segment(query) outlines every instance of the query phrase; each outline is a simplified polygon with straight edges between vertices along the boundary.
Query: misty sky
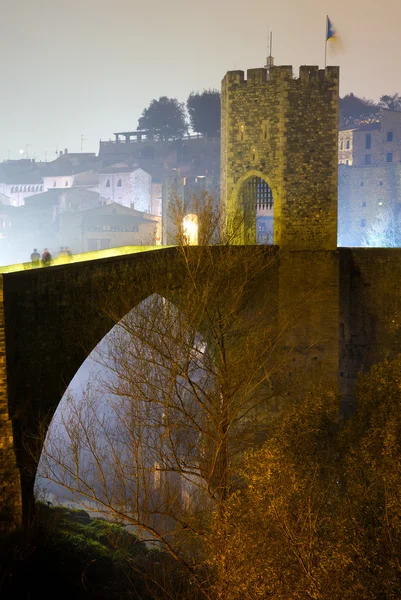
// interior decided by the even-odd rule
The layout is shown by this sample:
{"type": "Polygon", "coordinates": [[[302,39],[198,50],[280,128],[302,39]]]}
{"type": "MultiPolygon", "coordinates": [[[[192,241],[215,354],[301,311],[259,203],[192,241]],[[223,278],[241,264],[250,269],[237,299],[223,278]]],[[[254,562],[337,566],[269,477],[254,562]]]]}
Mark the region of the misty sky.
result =
{"type": "Polygon", "coordinates": [[[108,139],[114,131],[135,129],[142,110],[153,98],[165,95],[184,101],[191,90],[219,87],[226,70],[253,68],[264,64],[268,27],[274,31],[273,52],[277,64],[315,64],[324,65],[325,16],[328,12],[342,39],[343,51],[329,57],[328,64],[339,64],[341,68],[341,96],[350,91],[376,99],[383,93],[401,92],[400,36],[401,0],[382,0],[378,2],[359,0],[204,0],[198,3],[176,0],[1,0],[1,61],[2,99],[0,149],[0,160],[19,157],[18,150],[28,148],[28,157],[54,159],[56,148],[79,152],[81,134],[85,136],[84,151],[97,151],[99,138],[108,139]]]}

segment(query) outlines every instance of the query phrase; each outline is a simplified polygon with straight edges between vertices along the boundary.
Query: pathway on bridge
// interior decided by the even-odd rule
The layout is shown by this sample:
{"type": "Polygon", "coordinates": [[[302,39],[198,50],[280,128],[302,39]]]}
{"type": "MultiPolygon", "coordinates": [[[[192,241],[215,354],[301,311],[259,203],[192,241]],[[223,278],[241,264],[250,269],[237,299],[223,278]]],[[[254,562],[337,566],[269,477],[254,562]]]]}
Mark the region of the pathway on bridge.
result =
{"type": "Polygon", "coordinates": [[[50,265],[44,266],[41,261],[36,266],[31,262],[19,263],[0,267],[0,274],[43,268],[49,268],[55,266],[94,260],[125,255],[145,252],[153,250],[165,249],[170,246],[125,246],[83,253],[75,254],[70,257],[53,258],[50,265]]]}

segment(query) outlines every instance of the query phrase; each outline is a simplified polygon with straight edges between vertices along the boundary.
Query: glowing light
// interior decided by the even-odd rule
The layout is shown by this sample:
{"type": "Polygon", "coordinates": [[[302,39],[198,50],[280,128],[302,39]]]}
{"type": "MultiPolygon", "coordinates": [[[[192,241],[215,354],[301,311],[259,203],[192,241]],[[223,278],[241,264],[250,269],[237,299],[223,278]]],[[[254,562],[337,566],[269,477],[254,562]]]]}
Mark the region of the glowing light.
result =
{"type": "Polygon", "coordinates": [[[193,214],[189,214],[184,217],[183,222],[183,228],[184,236],[185,240],[188,245],[198,245],[198,219],[197,215],[193,214]]]}
{"type": "Polygon", "coordinates": [[[24,153],[24,150],[22,149],[21,150],[20,148],[19,153],[22,157],[24,153]]]}

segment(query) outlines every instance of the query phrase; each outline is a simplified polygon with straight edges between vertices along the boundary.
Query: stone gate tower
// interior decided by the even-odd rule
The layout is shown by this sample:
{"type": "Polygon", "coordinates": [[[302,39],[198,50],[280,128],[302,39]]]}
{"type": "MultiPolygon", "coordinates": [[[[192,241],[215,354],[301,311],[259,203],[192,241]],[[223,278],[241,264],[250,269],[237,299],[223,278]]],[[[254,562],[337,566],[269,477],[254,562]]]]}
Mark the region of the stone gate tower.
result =
{"type": "Polygon", "coordinates": [[[268,72],[265,68],[249,69],[245,80],[243,71],[229,71],[222,82],[221,169],[221,199],[227,215],[228,227],[236,221],[236,243],[255,243],[256,207],[271,207],[274,212],[274,244],[287,249],[333,250],[337,245],[337,147],[339,71],[338,66],[320,70],[314,66],[300,66],[299,78],[293,78],[291,66],[272,66],[268,72]],[[244,216],[238,228],[237,218],[239,214],[244,216]]]}

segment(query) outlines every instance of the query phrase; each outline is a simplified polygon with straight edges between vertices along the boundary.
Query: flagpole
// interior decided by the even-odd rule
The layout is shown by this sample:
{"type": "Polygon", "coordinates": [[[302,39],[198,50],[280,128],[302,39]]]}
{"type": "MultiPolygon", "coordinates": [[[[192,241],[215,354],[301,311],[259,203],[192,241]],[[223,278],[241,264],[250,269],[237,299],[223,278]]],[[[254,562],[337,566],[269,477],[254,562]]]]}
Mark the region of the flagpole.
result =
{"type": "Polygon", "coordinates": [[[325,52],[324,67],[326,70],[327,60],[327,43],[328,25],[328,15],[326,15],[326,22],[325,39],[325,52]]]}

